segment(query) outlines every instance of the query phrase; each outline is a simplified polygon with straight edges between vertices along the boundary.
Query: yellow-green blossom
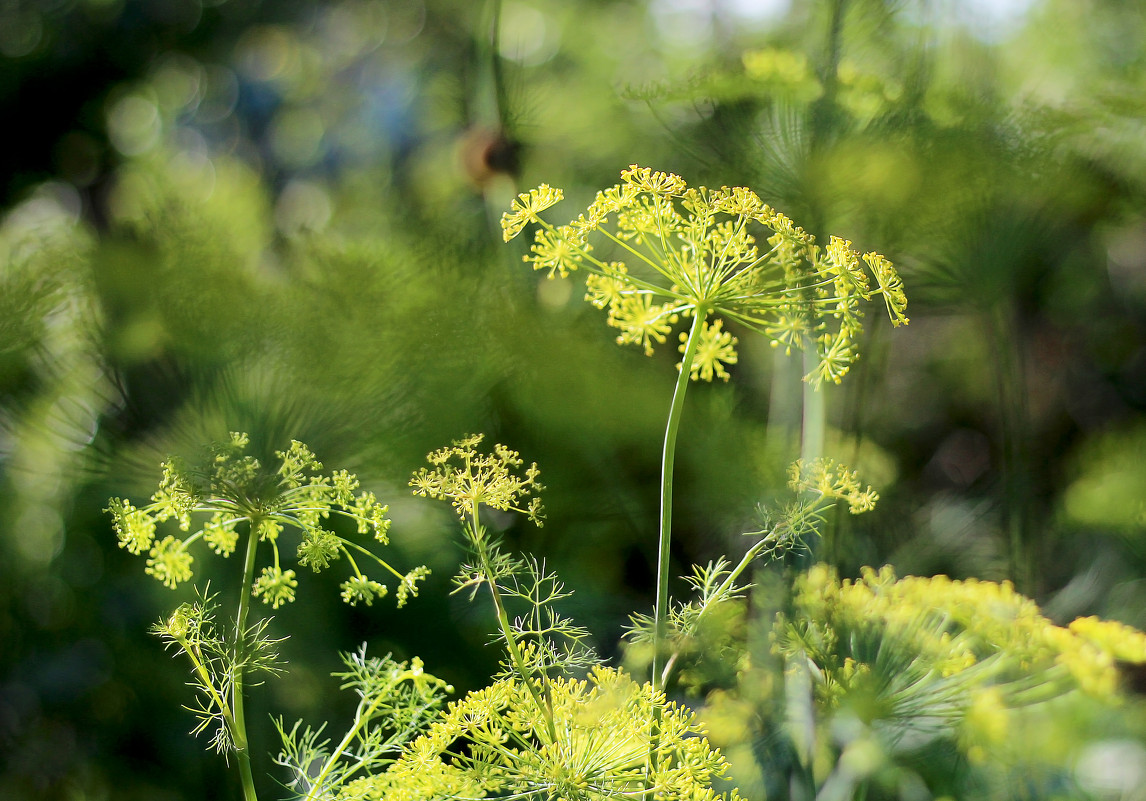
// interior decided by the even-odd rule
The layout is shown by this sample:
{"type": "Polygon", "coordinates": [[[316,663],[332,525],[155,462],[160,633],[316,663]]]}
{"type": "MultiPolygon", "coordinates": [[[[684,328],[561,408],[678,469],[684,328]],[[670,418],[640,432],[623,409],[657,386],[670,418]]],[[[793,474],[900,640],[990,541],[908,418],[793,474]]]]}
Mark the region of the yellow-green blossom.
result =
{"type": "Polygon", "coordinates": [[[424,735],[407,746],[395,764],[384,773],[361,780],[348,787],[345,797],[399,801],[419,799],[500,797],[521,792],[525,797],[590,801],[597,799],[653,797],[678,801],[739,801],[735,790],[720,795],[711,787],[728,769],[721,752],[711,747],[692,712],[666,700],[648,684],[637,684],[624,673],[610,668],[596,667],[585,681],[557,678],[550,683],[549,703],[555,723],[553,734],[520,680],[508,677],[452,703],[424,735]],[[654,742],[657,758],[651,772],[647,764],[654,742]],[[655,719],[659,737],[651,735],[655,719]]]}
{"type": "Polygon", "coordinates": [[[256,597],[261,597],[264,602],[276,609],[285,603],[292,602],[295,598],[295,593],[298,583],[295,579],[295,572],[291,570],[284,571],[276,566],[263,568],[261,575],[253,582],[252,595],[256,597]]]}
{"type": "Polygon", "coordinates": [[[432,452],[427,458],[434,469],[421,468],[409,481],[415,495],[449,501],[461,519],[473,518],[479,506],[483,505],[499,510],[524,512],[537,526],[542,524],[542,509],[540,500],[535,494],[545,489],[538,479],[539,473],[536,463],[532,463],[522,474],[518,474],[524,463],[517,452],[499,444],[495,445],[493,454],[479,454],[477,448],[484,437],[478,433],[454,442],[452,446],[432,452]]]}
{"type": "Polygon", "coordinates": [[[131,553],[137,555],[150,548],[155,534],[155,521],[147,512],[138,509],[125,499],[113,498],[107,510],[112,516],[120,547],[125,548],[131,553]]]}
{"type": "Polygon", "coordinates": [[[790,659],[811,660],[822,699],[838,705],[858,682],[842,668],[850,658],[868,666],[859,690],[877,695],[884,718],[898,726],[921,726],[963,722],[968,728],[963,734],[981,748],[1002,736],[1007,724],[1001,709],[1043,701],[1076,689],[1108,701],[1118,701],[1119,675],[1115,660],[1146,663],[1146,635],[1121,624],[1083,618],[1064,628],[1047,621],[1033,601],[1016,592],[1013,585],[973,579],[953,580],[945,576],[896,578],[892,568],[864,569],[859,580],[840,580],[832,569],[822,565],[809,570],[797,583],[792,616],[780,615],[774,633],[775,649],[790,659]]]}
{"type": "Polygon", "coordinates": [[[538,213],[560,201],[563,197],[562,190],[552,188],[545,184],[541,184],[538,188],[521,194],[514,200],[510,211],[503,215],[501,222],[504,238],[508,242],[522,230],[528,222],[536,221],[538,213]]]}
{"type": "Polygon", "coordinates": [[[166,586],[173,589],[183,582],[191,579],[193,574],[192,569],[193,557],[188,551],[184,542],[169,535],[154,544],[151,548],[146,563],[145,572],[159,580],[166,586]]]}
{"type": "MultiPolygon", "coordinates": [[[[252,580],[253,594],[275,608],[294,600],[297,584],[294,571],[280,569],[280,539],[289,528],[302,533],[297,552],[299,563],[317,572],[354,550],[374,561],[406,585],[398,600],[403,604],[413,592],[411,576],[424,577],[429,570],[422,568],[403,574],[372,552],[325,528],[331,514],[352,519],[360,535],[372,535],[376,541],[386,545],[390,526],[386,508],[371,491],[358,491],[359,479],[345,470],[324,475],[322,465],[306,445],[294,439],[285,451],[275,452],[280,464],[272,472],[245,451],[250,441],[246,434],[232,433],[228,442],[212,447],[201,465],[190,466],[175,458],[164,462],[162,480],[149,505],[138,508],[125,499],[112,499],[108,508],[121,547],[134,554],[148,553],[146,571],[171,588],[193,578],[191,547],[201,538],[217,554],[228,558],[237,548],[241,535],[252,537],[273,556],[273,564],[252,580]],[[156,525],[173,519],[187,535],[180,538],[169,535],[156,542],[156,525]],[[192,522],[195,515],[208,515],[198,530],[193,530],[192,522]]],[[[363,592],[348,593],[353,600],[365,600],[363,592]]]]}
{"type": "MultiPolygon", "coordinates": [[[[718,319],[713,324],[703,322],[695,358],[691,366],[692,378],[710,381],[716,376],[726,381],[731,377],[723,367],[727,364],[736,364],[738,357],[735,349],[738,339],[722,329],[723,321],[718,319]]],[[[682,332],[680,336],[681,344],[679,350],[683,353],[686,348],[687,334],[682,332]]]]}
{"type": "Polygon", "coordinates": [[[850,513],[857,514],[872,510],[879,498],[878,493],[869,485],[866,489],[862,489],[857,472],[853,471],[829,458],[818,458],[807,464],[798,459],[789,469],[789,486],[794,490],[804,492],[814,492],[826,498],[847,501],[850,513]]]}
{"type": "Polygon", "coordinates": [[[689,188],[679,176],[634,165],[621,173],[621,183],[599,193],[586,212],[567,225],[555,226],[540,218],[539,212],[561,199],[560,192],[545,185],[519,197],[501,220],[507,242],[531,223],[538,224],[533,245],[525,260],[554,279],[582,269],[586,274],[586,300],[607,311],[607,324],[621,330],[617,343],[637,345],[651,355],[682,317],[698,316],[705,325],[697,332],[704,338],[688,373],[695,380],[727,379],[724,366],[736,362],[736,338],[723,330],[724,321],[757,331],[787,351],[814,346],[820,364],[805,377],[813,383],[839,382],[859,355],[854,345],[862,330],[862,303],[882,294],[893,325],[907,324],[906,299],[901,282],[891,263],[877,253],[858,254],[847,239],[832,236],[826,248],[746,187],[689,188]],[[589,236],[606,239],[623,261],[604,261],[596,257],[589,236]]]}
{"type": "Polygon", "coordinates": [[[388,593],[388,588],[378,582],[360,575],[351,577],[340,585],[342,599],[351,606],[356,606],[360,601],[367,606],[371,606],[375,598],[384,598],[388,593]]]}

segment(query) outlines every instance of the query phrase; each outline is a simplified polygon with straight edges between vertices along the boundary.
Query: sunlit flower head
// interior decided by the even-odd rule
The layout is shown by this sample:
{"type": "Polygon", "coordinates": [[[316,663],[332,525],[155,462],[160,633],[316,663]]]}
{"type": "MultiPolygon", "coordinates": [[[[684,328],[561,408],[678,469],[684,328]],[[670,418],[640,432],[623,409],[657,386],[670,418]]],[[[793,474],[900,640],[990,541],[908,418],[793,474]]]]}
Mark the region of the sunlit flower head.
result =
{"type": "Polygon", "coordinates": [[[530,224],[536,224],[535,242],[525,260],[552,278],[563,278],[576,271],[586,272],[586,300],[607,312],[607,324],[620,330],[617,343],[636,345],[649,355],[668,340],[672,327],[685,317],[699,321],[695,335],[702,338],[694,352],[682,349],[686,359],[700,359],[688,365],[690,377],[697,380],[727,379],[726,365],[737,363],[736,340],[724,325],[757,331],[783,350],[814,349],[820,362],[805,378],[814,384],[841,381],[859,355],[855,345],[862,330],[862,304],[881,294],[893,326],[908,323],[902,282],[891,263],[877,253],[858,254],[847,239],[832,236],[826,248],[818,245],[813,237],[746,187],[689,188],[680,176],[634,165],[622,172],[619,184],[599,192],[586,211],[568,225],[554,226],[540,217],[539,212],[561,199],[559,191],[545,185],[519,197],[501,221],[507,242],[530,224]],[[594,255],[602,247],[618,258],[606,261],[594,255]],[[605,241],[602,246],[589,243],[591,235],[605,241]]]}

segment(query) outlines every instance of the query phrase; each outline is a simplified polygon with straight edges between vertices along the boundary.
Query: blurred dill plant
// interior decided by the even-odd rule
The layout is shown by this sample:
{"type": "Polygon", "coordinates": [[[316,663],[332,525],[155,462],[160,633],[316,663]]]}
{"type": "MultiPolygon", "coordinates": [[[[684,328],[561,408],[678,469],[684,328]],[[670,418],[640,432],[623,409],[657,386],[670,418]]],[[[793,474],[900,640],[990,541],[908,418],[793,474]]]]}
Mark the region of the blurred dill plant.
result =
{"type": "Polygon", "coordinates": [[[903,779],[905,761],[893,770],[896,760],[943,741],[961,755],[963,776],[985,765],[998,772],[1011,763],[1025,763],[1033,778],[1039,769],[1052,772],[1060,767],[1020,741],[1030,720],[1044,720],[1040,728],[1054,727],[1053,718],[1088,704],[1103,708],[1118,706],[1126,699],[1119,665],[1146,663],[1146,634],[1116,622],[1083,617],[1064,627],[1051,623],[1032,600],[1016,592],[1012,584],[943,576],[898,578],[891,567],[864,568],[858,580],[841,579],[833,568],[818,564],[797,579],[789,608],[777,615],[771,633],[772,652],[784,666],[785,721],[819,797],[850,797],[884,768],[903,779]],[[868,768],[858,771],[846,752],[852,747],[869,750],[868,768]]]}

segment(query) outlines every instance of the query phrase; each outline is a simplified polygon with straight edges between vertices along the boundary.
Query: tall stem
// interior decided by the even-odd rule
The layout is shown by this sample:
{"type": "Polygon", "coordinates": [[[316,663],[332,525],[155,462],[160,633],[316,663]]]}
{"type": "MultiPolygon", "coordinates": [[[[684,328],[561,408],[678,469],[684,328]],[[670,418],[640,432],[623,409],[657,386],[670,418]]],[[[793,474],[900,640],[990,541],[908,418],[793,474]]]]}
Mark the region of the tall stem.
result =
{"type": "Polygon", "coordinates": [[[664,635],[668,613],[669,597],[668,591],[671,544],[671,531],[673,476],[676,442],[684,400],[691,374],[691,369],[707,309],[697,306],[685,348],[685,352],[669,412],[662,455],[661,489],[660,496],[660,527],[657,572],[657,590],[654,614],[654,628],[652,680],[654,690],[663,690],[664,635]]]}
{"type": "MultiPolygon", "coordinates": [[[[249,745],[245,723],[244,700],[244,673],[239,669],[235,674],[232,695],[234,729],[232,733],[245,801],[257,801],[252,772],[249,745]]],[[[253,583],[253,578],[261,521],[256,515],[251,520],[244,565],[243,581],[240,590],[238,611],[236,617],[235,640],[235,649],[245,648],[246,620],[248,616],[253,583]]]]}

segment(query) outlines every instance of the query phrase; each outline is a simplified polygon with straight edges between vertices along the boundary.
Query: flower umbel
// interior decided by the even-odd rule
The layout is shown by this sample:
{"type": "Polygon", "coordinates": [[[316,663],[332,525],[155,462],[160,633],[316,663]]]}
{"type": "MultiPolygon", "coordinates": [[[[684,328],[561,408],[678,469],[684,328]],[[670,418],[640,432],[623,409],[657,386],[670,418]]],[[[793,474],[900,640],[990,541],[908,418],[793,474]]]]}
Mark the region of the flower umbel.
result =
{"type": "Polygon", "coordinates": [[[906,295],[892,263],[877,253],[858,254],[847,240],[832,236],[826,248],[746,187],[689,188],[679,176],[633,165],[621,173],[621,183],[599,193],[586,212],[568,225],[553,226],[538,214],[561,199],[561,192],[544,184],[517,199],[501,221],[506,242],[536,222],[535,244],[524,260],[554,279],[579,269],[586,271],[587,300],[608,312],[607,323],[621,330],[617,343],[639,345],[648,355],[665,342],[672,326],[682,317],[697,315],[705,322],[704,340],[688,370],[692,380],[728,379],[724,366],[736,362],[736,338],[722,329],[724,320],[758,332],[786,350],[814,347],[821,363],[805,377],[811,383],[839,382],[859,355],[853,344],[862,332],[862,302],[881,294],[893,325],[907,324],[906,295]],[[593,256],[590,234],[606,239],[625,261],[603,261],[593,256]]]}
{"type": "Polygon", "coordinates": [[[518,474],[524,463],[517,452],[499,444],[495,445],[493,453],[479,454],[476,447],[484,440],[482,434],[468,436],[430,454],[427,458],[433,469],[421,468],[409,482],[415,495],[449,501],[461,519],[473,518],[480,505],[503,511],[516,511],[524,513],[538,526],[542,525],[543,513],[540,498],[535,495],[545,488],[538,480],[539,473],[536,463],[532,463],[522,474],[518,474]]]}
{"type": "Polygon", "coordinates": [[[404,799],[506,797],[592,801],[597,799],[650,797],[688,801],[738,801],[739,793],[718,794],[711,785],[728,770],[723,754],[711,747],[692,711],[665,700],[664,695],[612,668],[596,667],[585,681],[556,679],[550,685],[549,704],[556,722],[555,737],[520,681],[509,677],[453,703],[422,737],[410,744],[389,771],[365,779],[354,788],[368,798],[404,799]],[[657,748],[656,768],[647,766],[651,746],[657,748]],[[656,735],[649,726],[654,717],[659,722],[656,735]]]}
{"type": "MultiPolygon", "coordinates": [[[[250,440],[246,434],[232,433],[229,442],[212,446],[202,463],[192,467],[175,458],[164,462],[161,482],[149,505],[137,508],[130,501],[113,498],[108,507],[120,546],[135,554],[147,553],[146,572],[172,588],[193,578],[193,557],[189,549],[201,538],[217,554],[227,558],[236,550],[242,534],[256,538],[259,548],[270,548],[274,560],[251,585],[252,594],[274,608],[294,601],[297,582],[294,571],[279,568],[282,533],[290,528],[302,533],[297,550],[298,563],[318,572],[345,555],[355,580],[365,581],[353,555],[369,557],[400,582],[399,604],[413,594],[410,576],[425,577],[427,568],[404,574],[371,551],[327,528],[326,522],[333,514],[353,521],[360,535],[372,535],[375,540],[386,545],[390,525],[386,508],[371,491],[358,491],[358,478],[344,470],[326,475],[320,462],[305,444],[293,440],[288,448],[275,454],[280,461],[277,469],[267,470],[259,460],[245,452],[250,440]],[[168,535],[156,540],[157,526],[173,518],[186,536],[168,535]],[[208,516],[197,530],[193,530],[193,517],[200,514],[208,516]]],[[[367,599],[360,593],[349,593],[348,602],[367,599]]],[[[382,595],[374,590],[369,598],[382,595]]]]}

